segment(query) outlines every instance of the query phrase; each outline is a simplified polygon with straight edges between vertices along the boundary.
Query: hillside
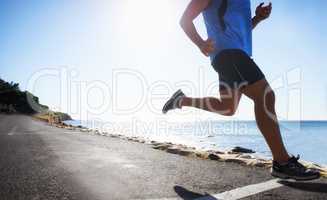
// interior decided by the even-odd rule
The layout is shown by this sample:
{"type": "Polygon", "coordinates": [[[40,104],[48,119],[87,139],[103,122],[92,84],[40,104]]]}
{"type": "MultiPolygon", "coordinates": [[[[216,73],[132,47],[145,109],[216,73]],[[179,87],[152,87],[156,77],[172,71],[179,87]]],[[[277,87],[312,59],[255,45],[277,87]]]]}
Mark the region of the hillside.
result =
{"type": "Polygon", "coordinates": [[[27,91],[21,91],[18,83],[11,82],[7,82],[0,78],[0,113],[6,113],[8,114],[13,113],[17,113],[36,116],[41,119],[49,121],[49,117],[54,118],[58,121],[71,120],[71,118],[68,114],[59,112],[54,112],[50,110],[48,106],[40,104],[38,97],[27,91]]]}

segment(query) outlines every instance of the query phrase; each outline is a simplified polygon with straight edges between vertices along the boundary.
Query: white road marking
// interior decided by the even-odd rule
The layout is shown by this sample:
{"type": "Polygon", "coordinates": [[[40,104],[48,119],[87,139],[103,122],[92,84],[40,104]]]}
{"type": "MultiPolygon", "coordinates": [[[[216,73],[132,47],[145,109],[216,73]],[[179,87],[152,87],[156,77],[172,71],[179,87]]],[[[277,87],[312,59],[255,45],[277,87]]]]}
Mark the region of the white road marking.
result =
{"type": "Polygon", "coordinates": [[[63,133],[68,134],[80,134],[82,132],[70,131],[69,132],[67,131],[63,133]]]}
{"type": "MultiPolygon", "coordinates": [[[[213,195],[198,198],[195,200],[236,200],[255,195],[256,194],[278,188],[284,186],[277,181],[280,179],[273,179],[268,181],[256,184],[249,185],[221,193],[213,195]]],[[[151,199],[154,200],[179,200],[182,198],[162,198],[160,199],[151,199]]]]}
{"type": "Polygon", "coordinates": [[[11,136],[15,134],[14,132],[17,130],[17,127],[15,126],[9,131],[8,135],[11,136]]]}
{"type": "Polygon", "coordinates": [[[123,164],[122,167],[125,168],[131,169],[132,168],[137,168],[137,166],[133,164],[123,164]]]}
{"type": "MultiPolygon", "coordinates": [[[[241,199],[246,197],[253,196],[253,195],[267,191],[278,188],[283,186],[282,184],[278,183],[278,179],[273,179],[271,180],[266,182],[250,185],[238,188],[228,191],[219,194],[213,195],[211,195],[215,198],[221,200],[234,200],[241,199]]],[[[203,197],[201,198],[196,199],[198,200],[205,200],[214,199],[211,197],[203,197]]]]}

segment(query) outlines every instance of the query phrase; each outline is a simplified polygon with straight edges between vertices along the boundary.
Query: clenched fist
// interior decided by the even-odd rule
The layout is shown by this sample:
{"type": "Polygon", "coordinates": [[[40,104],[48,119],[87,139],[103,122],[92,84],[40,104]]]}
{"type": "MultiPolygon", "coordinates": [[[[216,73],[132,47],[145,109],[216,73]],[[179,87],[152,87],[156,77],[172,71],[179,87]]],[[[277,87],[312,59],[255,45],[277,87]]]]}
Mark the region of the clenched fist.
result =
{"type": "Polygon", "coordinates": [[[265,4],[263,3],[261,3],[256,9],[256,16],[259,20],[263,20],[267,19],[270,15],[272,10],[272,3],[268,3],[270,4],[266,6],[262,6],[265,4]]]}

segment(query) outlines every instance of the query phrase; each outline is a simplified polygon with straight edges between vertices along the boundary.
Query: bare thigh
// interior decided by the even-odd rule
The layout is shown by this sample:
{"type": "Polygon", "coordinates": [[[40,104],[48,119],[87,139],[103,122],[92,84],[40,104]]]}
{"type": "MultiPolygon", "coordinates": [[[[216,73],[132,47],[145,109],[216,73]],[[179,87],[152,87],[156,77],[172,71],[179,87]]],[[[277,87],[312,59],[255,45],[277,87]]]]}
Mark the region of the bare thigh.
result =
{"type": "Polygon", "coordinates": [[[241,92],[245,95],[251,99],[255,101],[264,101],[264,98],[267,94],[272,93],[272,90],[269,84],[266,79],[262,79],[262,80],[256,82],[256,83],[246,86],[243,88],[242,88],[241,92]]]}

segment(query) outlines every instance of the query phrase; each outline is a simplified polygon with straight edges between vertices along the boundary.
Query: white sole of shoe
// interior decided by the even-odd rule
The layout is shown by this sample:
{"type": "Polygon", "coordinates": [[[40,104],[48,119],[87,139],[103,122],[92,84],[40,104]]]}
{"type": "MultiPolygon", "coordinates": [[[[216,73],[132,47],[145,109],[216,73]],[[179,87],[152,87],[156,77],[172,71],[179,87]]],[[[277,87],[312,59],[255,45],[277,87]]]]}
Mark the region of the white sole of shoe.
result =
{"type": "Polygon", "coordinates": [[[272,170],[271,175],[274,177],[282,179],[292,179],[298,181],[308,181],[318,179],[320,178],[320,176],[314,175],[315,176],[301,177],[295,176],[291,176],[281,173],[274,171],[273,172],[272,170]]]}

